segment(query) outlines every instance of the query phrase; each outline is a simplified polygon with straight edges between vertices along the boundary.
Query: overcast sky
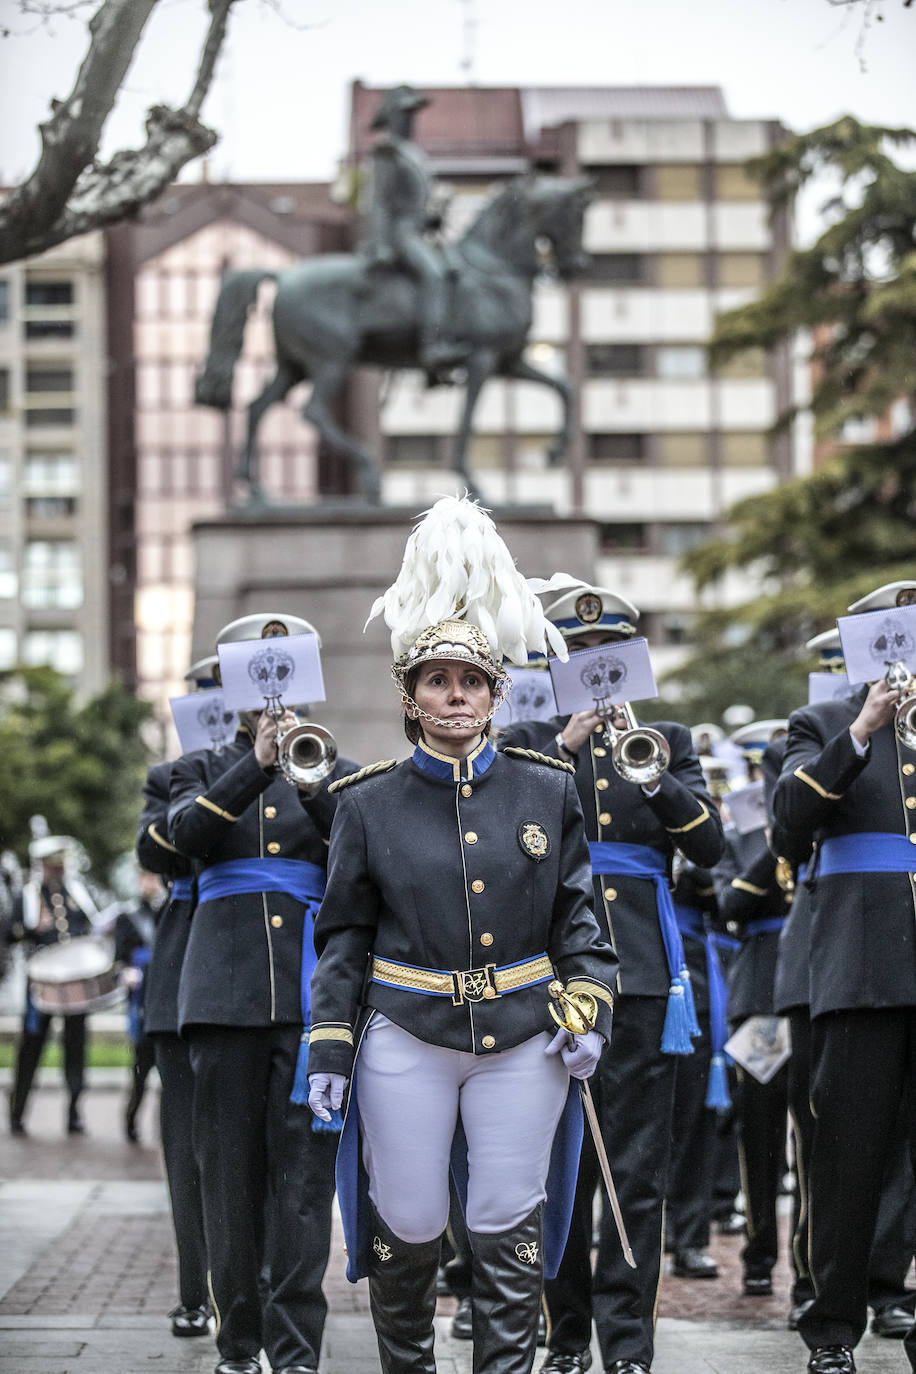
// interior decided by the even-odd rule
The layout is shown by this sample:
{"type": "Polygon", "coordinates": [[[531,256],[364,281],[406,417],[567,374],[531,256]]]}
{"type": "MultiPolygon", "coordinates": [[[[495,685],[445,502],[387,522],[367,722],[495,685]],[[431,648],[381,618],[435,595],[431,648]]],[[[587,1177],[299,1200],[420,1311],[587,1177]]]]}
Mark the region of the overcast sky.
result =
{"type": "MultiPolygon", "coordinates": [[[[205,116],[223,135],[210,160],[210,179],[321,180],[331,178],[345,145],[349,81],[358,76],[372,85],[408,81],[418,86],[464,84],[469,58],[473,80],[484,85],[545,84],[721,84],[731,115],[740,118],[777,118],[797,130],[812,128],[848,111],[867,122],[916,126],[916,4],[904,10],[902,0],[873,0],[870,12],[884,16],[861,35],[864,2],[840,8],[824,0],[381,0],[240,0],[205,116]]],[[[30,168],[38,151],[36,123],[46,116],[50,97],[67,95],[86,44],[85,20],[55,19],[52,31],[20,16],[18,0],[0,0],[0,24],[15,34],[0,40],[0,182],[14,185],[30,168]]],[[[181,103],[189,90],[204,20],[205,0],[162,0],[147,29],[105,139],[104,152],[140,142],[143,111],[154,102],[181,103]]]]}

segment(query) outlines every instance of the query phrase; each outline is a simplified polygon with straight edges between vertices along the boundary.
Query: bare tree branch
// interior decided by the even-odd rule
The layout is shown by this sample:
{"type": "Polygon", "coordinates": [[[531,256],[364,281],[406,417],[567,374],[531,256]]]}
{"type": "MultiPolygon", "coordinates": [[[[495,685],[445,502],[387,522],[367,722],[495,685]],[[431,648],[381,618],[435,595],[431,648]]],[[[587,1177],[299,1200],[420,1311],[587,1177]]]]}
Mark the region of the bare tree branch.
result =
{"type": "Polygon", "coordinates": [[[0,264],[35,254],[78,234],[130,217],[156,197],[172,182],[185,164],[209,150],[217,142],[217,134],[199,121],[199,113],[211,85],[218,55],[224,41],[233,0],[208,0],[210,23],[187,104],[178,111],[159,104],[150,110],[146,121],[147,141],[141,149],[120,151],[105,165],[96,161],[101,134],[146,23],[158,0],[105,0],[89,22],[90,45],[69,98],[53,106],[51,117],[41,126],[42,153],[29,179],[0,202],[0,264]]]}

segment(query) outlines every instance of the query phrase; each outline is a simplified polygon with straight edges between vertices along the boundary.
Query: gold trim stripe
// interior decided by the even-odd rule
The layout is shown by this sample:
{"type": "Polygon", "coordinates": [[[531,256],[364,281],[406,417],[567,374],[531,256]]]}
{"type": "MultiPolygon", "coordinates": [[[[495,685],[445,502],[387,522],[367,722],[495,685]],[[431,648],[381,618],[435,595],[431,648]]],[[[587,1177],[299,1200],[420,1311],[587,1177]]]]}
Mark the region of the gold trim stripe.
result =
{"type": "Polygon", "coordinates": [[[200,805],[227,820],[234,823],[239,819],[227,811],[219,807],[201,795],[195,797],[195,802],[200,805]]]}
{"type": "MultiPolygon", "coordinates": [[[[456,987],[452,975],[423,968],[413,967],[374,957],[372,964],[372,977],[405,990],[452,996],[456,987]]],[[[503,969],[493,969],[493,983],[498,993],[511,992],[526,984],[553,977],[554,969],[547,955],[541,955],[522,964],[503,969]]]]}
{"type": "Polygon", "coordinates": [[[605,1002],[613,1011],[614,1003],[614,998],[607,986],[599,982],[580,977],[571,980],[567,985],[566,989],[567,993],[581,991],[585,992],[599,1000],[605,1002]]]}
{"type": "Polygon", "coordinates": [[[324,1041],[342,1042],[353,1046],[353,1035],[351,1030],[342,1028],[312,1028],[309,1033],[309,1044],[324,1041]]]}
{"type": "Polygon", "coordinates": [[[171,852],[177,854],[182,853],[178,849],[159,834],[154,823],[151,823],[148,827],[148,834],[158,845],[171,852]]]}
{"type": "Polygon", "coordinates": [[[687,832],[709,819],[709,813],[704,803],[700,803],[701,807],[701,814],[692,821],[685,825],[680,827],[665,827],[669,834],[679,834],[687,832]]]}
{"type": "Polygon", "coordinates": [[[836,800],[840,800],[842,795],[829,792],[799,766],[795,771],[795,776],[808,785],[820,796],[825,799],[836,800]]]}
{"type": "Polygon", "coordinates": [[[767,889],[752,884],[740,878],[732,879],[731,887],[761,897],[767,895],[767,889]]]}

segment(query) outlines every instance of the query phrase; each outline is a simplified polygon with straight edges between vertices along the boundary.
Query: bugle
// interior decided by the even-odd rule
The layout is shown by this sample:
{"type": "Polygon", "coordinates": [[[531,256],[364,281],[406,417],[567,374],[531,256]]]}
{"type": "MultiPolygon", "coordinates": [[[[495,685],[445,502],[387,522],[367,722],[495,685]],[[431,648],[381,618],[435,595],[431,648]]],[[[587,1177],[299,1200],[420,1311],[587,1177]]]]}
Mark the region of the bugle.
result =
{"type": "Polygon", "coordinates": [[[894,718],[894,727],[896,736],[907,749],[916,750],[916,678],[900,659],[888,664],[888,670],[885,676],[886,685],[898,693],[898,703],[894,718]]]}
{"type": "Polygon", "coordinates": [[[321,725],[313,721],[300,722],[281,731],[280,722],[285,709],[281,707],[277,710],[271,708],[270,713],[277,722],[277,735],[278,765],[285,779],[307,796],[315,795],[322,781],[333,771],[338,755],[337,743],[331,732],[321,725]]]}
{"type": "Polygon", "coordinates": [[[653,787],[670,765],[670,745],[661,733],[648,727],[638,725],[631,704],[626,702],[618,705],[597,708],[604,721],[613,767],[623,779],[644,786],[653,787]],[[625,719],[626,728],[620,730],[612,724],[612,718],[621,716],[625,719]]]}

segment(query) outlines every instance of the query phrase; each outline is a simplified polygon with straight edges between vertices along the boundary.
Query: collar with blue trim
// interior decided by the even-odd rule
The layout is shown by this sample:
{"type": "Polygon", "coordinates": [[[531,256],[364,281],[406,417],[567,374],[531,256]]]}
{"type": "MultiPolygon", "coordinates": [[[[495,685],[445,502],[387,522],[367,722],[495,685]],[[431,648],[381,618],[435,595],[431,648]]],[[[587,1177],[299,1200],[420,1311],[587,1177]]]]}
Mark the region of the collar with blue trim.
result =
{"type": "Polygon", "coordinates": [[[443,780],[456,782],[480,776],[489,768],[497,753],[488,738],[484,738],[480,745],[467,757],[459,759],[435,751],[422,740],[417,743],[412,758],[413,763],[423,771],[443,780]]]}

